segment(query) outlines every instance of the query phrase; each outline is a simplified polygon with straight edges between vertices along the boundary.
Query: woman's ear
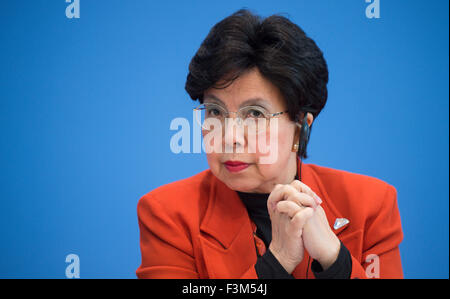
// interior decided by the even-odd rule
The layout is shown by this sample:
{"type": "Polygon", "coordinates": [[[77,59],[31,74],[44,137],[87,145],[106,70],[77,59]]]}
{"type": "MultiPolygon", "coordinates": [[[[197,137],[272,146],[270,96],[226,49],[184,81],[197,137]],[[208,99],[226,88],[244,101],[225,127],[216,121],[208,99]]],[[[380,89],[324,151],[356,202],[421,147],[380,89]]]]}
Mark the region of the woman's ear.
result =
{"type": "MultiPolygon", "coordinates": [[[[303,122],[304,118],[304,113],[302,112],[300,112],[297,118],[296,126],[294,135],[293,144],[293,151],[298,151],[300,142],[300,138],[302,127],[303,122]]],[[[307,118],[306,120],[309,127],[311,127],[312,124],[314,120],[314,116],[309,112],[307,114],[307,118]]]]}
{"type": "Polygon", "coordinates": [[[301,126],[303,120],[304,112],[302,111],[300,111],[297,115],[294,122],[295,122],[295,129],[293,141],[293,150],[296,146],[297,151],[300,140],[301,126]]]}
{"type": "Polygon", "coordinates": [[[293,141],[292,148],[292,152],[298,152],[299,148],[300,139],[301,127],[299,123],[295,123],[295,129],[293,141]]]}

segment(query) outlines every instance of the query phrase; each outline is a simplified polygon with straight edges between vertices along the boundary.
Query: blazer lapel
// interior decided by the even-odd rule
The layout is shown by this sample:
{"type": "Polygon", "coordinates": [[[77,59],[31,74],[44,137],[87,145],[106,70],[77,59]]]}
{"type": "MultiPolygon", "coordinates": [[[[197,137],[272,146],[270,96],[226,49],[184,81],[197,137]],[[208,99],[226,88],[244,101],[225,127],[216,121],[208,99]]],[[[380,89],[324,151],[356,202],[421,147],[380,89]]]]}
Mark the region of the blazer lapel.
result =
{"type": "Polygon", "coordinates": [[[255,248],[251,223],[245,207],[238,196],[236,192],[230,189],[222,182],[213,176],[211,187],[209,202],[205,215],[200,226],[200,241],[209,278],[235,278],[239,277],[247,271],[256,261],[257,257],[255,248]]]}

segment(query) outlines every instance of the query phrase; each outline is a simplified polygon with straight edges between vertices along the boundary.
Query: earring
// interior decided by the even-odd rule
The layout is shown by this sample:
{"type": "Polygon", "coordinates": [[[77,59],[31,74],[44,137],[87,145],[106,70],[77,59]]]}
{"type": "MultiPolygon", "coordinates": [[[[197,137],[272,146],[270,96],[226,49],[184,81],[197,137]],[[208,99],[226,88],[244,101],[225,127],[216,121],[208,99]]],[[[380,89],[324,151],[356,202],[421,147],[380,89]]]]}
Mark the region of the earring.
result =
{"type": "Polygon", "coordinates": [[[297,143],[293,145],[292,152],[298,152],[299,146],[299,144],[297,143]]]}

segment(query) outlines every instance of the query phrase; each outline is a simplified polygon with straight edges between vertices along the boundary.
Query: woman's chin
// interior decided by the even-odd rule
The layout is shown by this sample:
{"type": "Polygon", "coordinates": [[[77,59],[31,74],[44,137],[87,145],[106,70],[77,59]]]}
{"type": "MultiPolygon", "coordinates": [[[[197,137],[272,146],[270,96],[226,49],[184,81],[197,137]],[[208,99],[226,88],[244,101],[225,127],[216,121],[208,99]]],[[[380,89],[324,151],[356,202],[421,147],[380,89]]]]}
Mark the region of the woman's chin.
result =
{"type": "Polygon", "coordinates": [[[254,190],[258,190],[261,185],[261,181],[262,180],[258,179],[259,175],[256,171],[255,173],[254,165],[250,165],[249,167],[241,171],[236,172],[228,170],[226,167],[211,168],[213,174],[229,188],[232,190],[237,191],[250,193],[257,192],[254,190]]]}
{"type": "Polygon", "coordinates": [[[231,178],[227,177],[222,180],[231,190],[243,192],[251,193],[258,188],[259,184],[256,183],[258,182],[254,182],[247,180],[243,178],[231,178]]]}

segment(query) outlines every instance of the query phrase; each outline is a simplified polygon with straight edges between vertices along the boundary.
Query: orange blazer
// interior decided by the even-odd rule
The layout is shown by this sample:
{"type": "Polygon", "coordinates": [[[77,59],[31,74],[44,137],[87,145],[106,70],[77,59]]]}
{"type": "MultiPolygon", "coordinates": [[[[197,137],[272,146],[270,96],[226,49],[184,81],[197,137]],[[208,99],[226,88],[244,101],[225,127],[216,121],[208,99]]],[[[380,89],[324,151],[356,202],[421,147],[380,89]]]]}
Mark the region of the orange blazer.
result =
{"type": "MultiPolygon", "coordinates": [[[[249,217],[246,209],[235,191],[230,189],[213,175],[209,169],[192,177],[165,185],[143,196],[137,205],[142,262],[136,272],[138,278],[238,278],[257,279],[254,266],[257,260],[257,251],[264,245],[255,234],[256,227],[249,217]]],[[[352,269],[351,278],[379,277],[384,278],[403,278],[400,255],[398,246],[403,237],[396,197],[396,188],[376,178],[310,164],[300,163],[301,167],[302,182],[309,186],[323,201],[322,205],[332,229],[337,218],[345,218],[349,220],[348,224],[333,230],[352,255],[352,269]]],[[[314,278],[311,268],[311,260],[305,250],[305,257],[292,274],[296,278],[314,278]]]]}

